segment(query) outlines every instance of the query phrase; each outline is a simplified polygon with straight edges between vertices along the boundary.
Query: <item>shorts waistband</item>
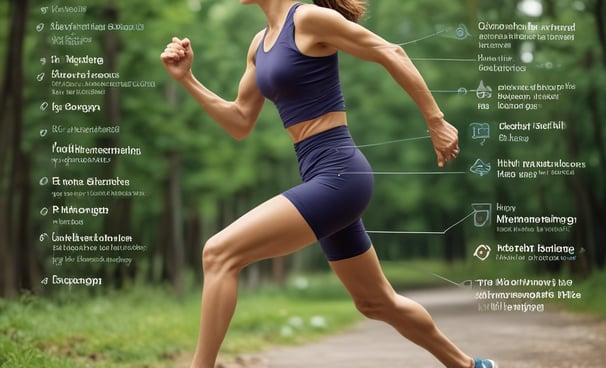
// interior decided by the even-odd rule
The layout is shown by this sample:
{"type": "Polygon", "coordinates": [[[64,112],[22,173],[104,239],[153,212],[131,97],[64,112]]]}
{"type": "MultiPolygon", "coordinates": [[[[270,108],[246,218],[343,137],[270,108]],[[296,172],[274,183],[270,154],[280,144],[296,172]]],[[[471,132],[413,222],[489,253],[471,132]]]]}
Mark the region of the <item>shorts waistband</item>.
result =
{"type": "Polygon", "coordinates": [[[304,156],[307,153],[318,148],[326,148],[355,147],[351,134],[347,125],[342,125],[327,130],[307,138],[294,144],[295,151],[298,157],[304,156]]]}

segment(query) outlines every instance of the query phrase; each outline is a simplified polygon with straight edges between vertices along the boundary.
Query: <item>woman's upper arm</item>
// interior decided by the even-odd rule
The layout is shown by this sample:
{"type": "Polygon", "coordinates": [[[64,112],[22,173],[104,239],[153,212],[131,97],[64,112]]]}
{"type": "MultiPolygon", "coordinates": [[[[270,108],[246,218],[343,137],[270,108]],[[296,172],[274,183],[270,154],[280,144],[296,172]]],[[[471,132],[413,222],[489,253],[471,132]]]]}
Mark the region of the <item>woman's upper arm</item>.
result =
{"type": "Polygon", "coordinates": [[[401,49],[402,48],[389,42],[358,24],[347,20],[334,10],[315,6],[301,7],[301,12],[297,14],[300,21],[297,25],[300,30],[313,39],[315,43],[323,45],[328,48],[342,51],[364,60],[382,63],[387,50],[401,49]]]}
{"type": "Polygon", "coordinates": [[[307,6],[301,14],[299,26],[304,34],[314,42],[330,50],[340,50],[361,59],[381,64],[391,74],[394,79],[413,99],[425,117],[427,121],[436,119],[441,120],[443,116],[424,80],[405,52],[400,46],[389,42],[358,24],[347,20],[334,10],[313,6],[307,6]]]}
{"type": "Polygon", "coordinates": [[[261,32],[255,36],[255,37],[251,43],[247,55],[246,69],[239,83],[238,92],[235,103],[243,117],[250,121],[254,124],[263,106],[265,98],[261,93],[256,82],[256,70],[254,58],[260,39],[261,32]]]}

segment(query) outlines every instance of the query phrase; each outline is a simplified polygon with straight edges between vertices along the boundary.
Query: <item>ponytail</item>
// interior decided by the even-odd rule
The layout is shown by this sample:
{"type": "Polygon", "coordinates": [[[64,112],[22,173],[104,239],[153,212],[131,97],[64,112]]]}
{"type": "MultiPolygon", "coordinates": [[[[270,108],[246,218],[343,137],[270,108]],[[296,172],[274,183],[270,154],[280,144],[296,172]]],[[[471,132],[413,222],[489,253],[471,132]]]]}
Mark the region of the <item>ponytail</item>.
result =
{"type": "Polygon", "coordinates": [[[313,0],[313,3],[319,6],[329,8],[337,11],[343,15],[347,19],[351,21],[356,22],[365,14],[366,8],[366,0],[313,0]]]}

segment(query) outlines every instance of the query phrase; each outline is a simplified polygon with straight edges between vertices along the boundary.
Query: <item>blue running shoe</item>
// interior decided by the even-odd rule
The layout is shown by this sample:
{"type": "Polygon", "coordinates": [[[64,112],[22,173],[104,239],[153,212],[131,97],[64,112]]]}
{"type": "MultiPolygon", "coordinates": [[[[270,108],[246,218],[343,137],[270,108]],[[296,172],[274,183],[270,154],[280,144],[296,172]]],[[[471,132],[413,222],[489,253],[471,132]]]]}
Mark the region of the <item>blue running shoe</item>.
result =
{"type": "Polygon", "coordinates": [[[492,360],[488,359],[480,358],[474,358],[474,368],[498,368],[497,364],[492,360]]]}

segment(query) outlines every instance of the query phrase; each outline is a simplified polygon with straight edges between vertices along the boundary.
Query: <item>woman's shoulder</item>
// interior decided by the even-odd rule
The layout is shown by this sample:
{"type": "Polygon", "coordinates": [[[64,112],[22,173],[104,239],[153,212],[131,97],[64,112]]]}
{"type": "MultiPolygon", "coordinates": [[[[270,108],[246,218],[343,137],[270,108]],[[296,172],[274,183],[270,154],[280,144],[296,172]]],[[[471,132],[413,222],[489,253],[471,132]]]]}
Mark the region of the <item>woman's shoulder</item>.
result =
{"type": "Polygon", "coordinates": [[[256,33],[251,42],[247,53],[247,59],[254,64],[255,64],[255,59],[256,53],[264,36],[265,32],[265,28],[256,33]]]}
{"type": "Polygon", "coordinates": [[[265,27],[257,32],[254,36],[251,42],[251,45],[253,46],[256,44],[258,46],[264,36],[266,32],[267,28],[265,27]]]}
{"type": "Polygon", "coordinates": [[[302,4],[297,10],[294,15],[295,25],[299,28],[317,31],[331,25],[334,26],[347,21],[344,16],[335,10],[329,8],[318,6],[314,4],[302,4]]]}
{"type": "Polygon", "coordinates": [[[294,16],[297,18],[308,20],[319,19],[336,16],[339,17],[343,17],[338,11],[325,7],[320,6],[313,4],[302,3],[297,9],[294,16]]]}
{"type": "Polygon", "coordinates": [[[265,34],[266,30],[266,28],[263,28],[255,34],[251,41],[249,48],[249,50],[256,50],[259,46],[265,34]]]}

